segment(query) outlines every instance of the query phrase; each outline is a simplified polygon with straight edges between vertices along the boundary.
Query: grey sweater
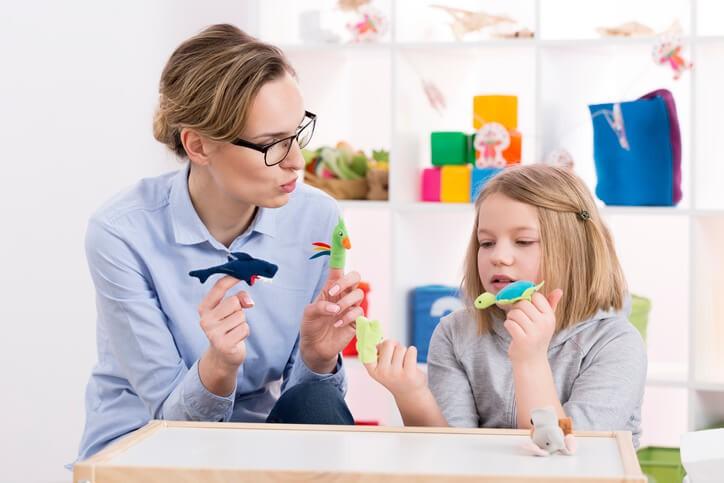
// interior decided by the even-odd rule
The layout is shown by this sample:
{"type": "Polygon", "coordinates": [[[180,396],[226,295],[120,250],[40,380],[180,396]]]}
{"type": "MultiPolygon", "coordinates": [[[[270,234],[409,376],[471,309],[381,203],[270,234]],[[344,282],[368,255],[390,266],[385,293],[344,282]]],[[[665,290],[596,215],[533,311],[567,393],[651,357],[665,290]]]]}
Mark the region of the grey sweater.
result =
{"type": "MultiPolygon", "coordinates": [[[[626,311],[618,313],[600,311],[592,319],[581,322],[554,335],[547,352],[558,396],[567,415],[572,418],[574,430],[627,430],[632,432],[634,446],[639,447],[641,407],[646,377],[647,361],[644,344],[639,333],[628,321],[626,311]]],[[[494,320],[491,332],[479,335],[477,324],[468,309],[461,309],[442,318],[431,339],[428,358],[429,386],[450,426],[467,427],[516,428],[517,424],[512,367],[507,352],[511,339],[501,320],[494,320]]]]}

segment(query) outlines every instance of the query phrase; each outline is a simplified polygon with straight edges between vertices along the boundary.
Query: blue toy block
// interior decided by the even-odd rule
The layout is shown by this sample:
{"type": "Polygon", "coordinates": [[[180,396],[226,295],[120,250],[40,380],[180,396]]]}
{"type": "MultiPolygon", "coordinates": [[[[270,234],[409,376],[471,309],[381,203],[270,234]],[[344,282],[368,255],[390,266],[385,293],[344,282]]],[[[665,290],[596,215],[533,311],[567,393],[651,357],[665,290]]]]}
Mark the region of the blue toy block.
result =
{"type": "Polygon", "coordinates": [[[490,179],[505,168],[474,168],[472,172],[471,181],[471,201],[475,202],[479,194],[489,179],[490,179]]]}
{"type": "Polygon", "coordinates": [[[431,337],[435,328],[442,317],[464,306],[459,293],[458,288],[439,285],[417,286],[411,293],[411,340],[410,344],[415,346],[418,350],[417,361],[423,363],[427,361],[428,350],[431,337]]]}

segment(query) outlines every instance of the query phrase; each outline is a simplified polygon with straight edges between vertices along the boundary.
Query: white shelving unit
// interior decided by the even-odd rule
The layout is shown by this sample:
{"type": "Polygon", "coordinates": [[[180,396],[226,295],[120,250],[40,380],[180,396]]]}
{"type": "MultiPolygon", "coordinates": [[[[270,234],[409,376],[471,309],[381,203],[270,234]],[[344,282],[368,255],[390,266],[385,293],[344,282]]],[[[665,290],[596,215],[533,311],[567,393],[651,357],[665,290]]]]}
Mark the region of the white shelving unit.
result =
{"type": "MultiPolygon", "coordinates": [[[[592,130],[587,104],[632,100],[656,88],[667,88],[675,94],[682,133],[684,197],[678,207],[601,207],[612,230],[631,290],[653,300],[648,329],[649,374],[643,412],[644,436],[641,444],[678,445],[680,433],[724,421],[724,189],[724,151],[720,146],[720,113],[724,105],[724,26],[720,21],[724,8],[718,0],[609,0],[605,2],[573,2],[569,0],[464,0],[434,3],[512,16],[537,34],[535,39],[489,39],[479,36],[470,41],[455,42],[443,14],[419,0],[392,0],[372,2],[391,19],[389,32],[378,44],[305,44],[300,40],[298,18],[302,10],[334,11],[335,0],[296,2],[280,0],[259,2],[259,37],[282,47],[295,65],[308,108],[320,115],[313,146],[345,140],[364,150],[381,147],[391,149],[390,202],[341,201],[353,240],[348,267],[359,270],[373,286],[369,296],[371,315],[383,322],[386,336],[408,342],[408,294],[413,287],[433,283],[459,286],[463,257],[474,217],[471,204],[419,203],[419,170],[430,165],[429,134],[436,130],[472,131],[472,97],[477,94],[505,93],[518,95],[518,127],[523,135],[523,163],[535,162],[555,147],[563,147],[573,154],[577,172],[593,190],[596,182],[592,153],[592,130]],[[661,32],[677,18],[682,28],[686,55],[696,66],[676,82],[669,71],[650,60],[654,38],[600,38],[594,28],[636,20],[661,32]],[[429,106],[422,88],[422,78],[435,84],[444,93],[447,107],[442,116],[429,106]]],[[[357,361],[350,360],[351,385],[348,400],[357,419],[375,419],[385,424],[401,424],[391,398],[367,376],[357,361]]]]}

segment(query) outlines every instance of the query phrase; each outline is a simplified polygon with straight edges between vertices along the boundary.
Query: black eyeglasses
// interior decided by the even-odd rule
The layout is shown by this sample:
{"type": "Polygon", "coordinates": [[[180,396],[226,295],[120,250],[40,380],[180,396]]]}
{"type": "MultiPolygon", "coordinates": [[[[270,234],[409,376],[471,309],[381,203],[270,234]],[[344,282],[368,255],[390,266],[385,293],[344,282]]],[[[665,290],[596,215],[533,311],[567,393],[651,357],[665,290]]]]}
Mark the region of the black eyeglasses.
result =
{"type": "Polygon", "coordinates": [[[265,145],[256,144],[239,138],[231,142],[231,144],[252,149],[264,154],[264,160],[266,165],[270,167],[281,163],[287,156],[295,139],[300,149],[307,146],[311,139],[314,131],[317,115],[305,110],[305,118],[309,120],[301,126],[296,134],[273,142],[265,145]]]}

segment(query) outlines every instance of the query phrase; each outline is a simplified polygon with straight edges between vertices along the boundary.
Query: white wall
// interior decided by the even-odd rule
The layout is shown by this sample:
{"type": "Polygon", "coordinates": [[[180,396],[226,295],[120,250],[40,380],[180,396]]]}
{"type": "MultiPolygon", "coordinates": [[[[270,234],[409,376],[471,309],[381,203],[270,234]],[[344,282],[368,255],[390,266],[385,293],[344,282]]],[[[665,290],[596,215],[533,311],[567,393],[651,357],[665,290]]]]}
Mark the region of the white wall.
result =
{"type": "Polygon", "coordinates": [[[70,473],[62,466],[75,458],[84,420],[84,387],[95,358],[95,318],[94,295],[82,248],[86,222],[93,210],[109,196],[139,179],[176,168],[180,165],[152,137],[151,124],[160,73],[168,56],[179,42],[212,23],[229,22],[255,33],[255,8],[247,1],[219,0],[128,0],[121,2],[31,0],[2,3],[0,17],[0,150],[3,170],[0,176],[0,298],[2,335],[0,339],[0,481],[70,481],[70,473]]]}

